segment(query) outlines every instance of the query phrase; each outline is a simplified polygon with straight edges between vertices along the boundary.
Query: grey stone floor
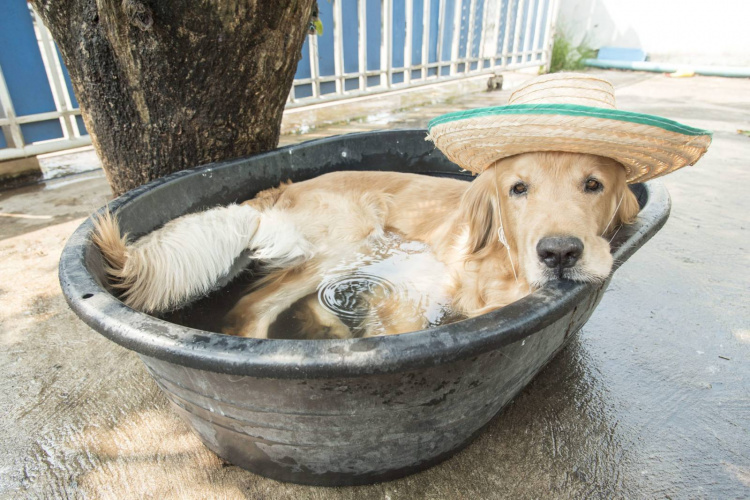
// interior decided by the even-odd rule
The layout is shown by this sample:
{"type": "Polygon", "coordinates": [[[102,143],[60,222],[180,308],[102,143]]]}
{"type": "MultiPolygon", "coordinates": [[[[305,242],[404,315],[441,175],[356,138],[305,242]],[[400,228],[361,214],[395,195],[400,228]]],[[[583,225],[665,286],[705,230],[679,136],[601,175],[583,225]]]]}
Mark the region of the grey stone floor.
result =
{"type": "MultiPolygon", "coordinates": [[[[278,483],[225,464],[205,448],[172,412],[136,356],[91,331],[68,310],[57,284],[56,265],[65,240],[86,215],[109,199],[110,192],[101,172],[83,174],[0,194],[0,383],[0,497],[349,499],[402,498],[750,498],[750,147],[750,139],[736,132],[750,127],[750,80],[699,77],[676,80],[653,74],[613,73],[620,108],[658,114],[715,131],[714,143],[703,161],[663,179],[673,197],[673,213],[665,228],[617,272],[598,310],[572,343],[487,428],[473,444],[453,458],[425,472],[395,481],[366,487],[327,489],[278,483]]],[[[368,129],[421,126],[431,117],[452,110],[503,103],[508,94],[480,93],[383,116],[385,123],[356,120],[314,130],[314,136],[368,129]]]]}

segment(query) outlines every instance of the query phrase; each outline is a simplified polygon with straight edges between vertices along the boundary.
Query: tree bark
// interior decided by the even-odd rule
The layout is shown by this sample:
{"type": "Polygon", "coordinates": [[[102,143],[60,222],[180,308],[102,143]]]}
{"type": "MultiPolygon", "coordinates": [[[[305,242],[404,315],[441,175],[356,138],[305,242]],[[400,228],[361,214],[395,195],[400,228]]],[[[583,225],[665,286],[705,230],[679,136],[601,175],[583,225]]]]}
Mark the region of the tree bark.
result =
{"type": "Polygon", "coordinates": [[[115,195],[167,174],[209,162],[239,157],[272,149],[277,146],[282,115],[307,31],[314,0],[32,0],[56,40],[68,69],[85,122],[115,195]]]}

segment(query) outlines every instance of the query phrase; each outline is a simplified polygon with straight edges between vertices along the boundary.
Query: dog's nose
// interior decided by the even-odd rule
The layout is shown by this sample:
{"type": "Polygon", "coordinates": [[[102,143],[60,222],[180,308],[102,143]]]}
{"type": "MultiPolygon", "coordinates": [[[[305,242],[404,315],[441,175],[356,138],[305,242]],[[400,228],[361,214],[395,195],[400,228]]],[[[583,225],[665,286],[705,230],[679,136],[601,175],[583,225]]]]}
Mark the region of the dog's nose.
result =
{"type": "Polygon", "coordinates": [[[563,269],[573,267],[582,255],[584,247],[583,243],[579,238],[573,237],[545,237],[540,240],[537,246],[537,252],[540,260],[548,267],[552,269],[558,269],[560,275],[563,269]]]}

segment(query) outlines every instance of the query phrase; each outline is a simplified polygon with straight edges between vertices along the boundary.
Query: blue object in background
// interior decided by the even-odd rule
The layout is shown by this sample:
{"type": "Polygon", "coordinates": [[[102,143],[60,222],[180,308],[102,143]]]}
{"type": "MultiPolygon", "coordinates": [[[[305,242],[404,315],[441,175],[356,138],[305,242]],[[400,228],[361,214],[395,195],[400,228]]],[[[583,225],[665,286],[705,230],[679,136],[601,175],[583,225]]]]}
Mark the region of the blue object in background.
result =
{"type": "Polygon", "coordinates": [[[299,99],[300,98],[310,97],[313,95],[312,88],[312,84],[308,83],[309,84],[305,84],[299,85],[294,87],[295,97],[299,99]]]}
{"type": "MultiPolygon", "coordinates": [[[[413,13],[412,18],[413,22],[412,27],[412,65],[421,64],[422,58],[422,39],[424,35],[425,23],[423,18],[424,10],[424,0],[413,0],[413,13]]],[[[422,70],[412,70],[411,78],[416,79],[422,77],[422,70]]]]}
{"type": "MultiPolygon", "coordinates": [[[[57,110],[50,88],[26,1],[22,0],[7,0],[2,4],[0,19],[0,62],[16,115],[22,116],[57,110]]],[[[63,132],[58,119],[20,125],[25,143],[59,138],[63,137],[63,132]]]]}
{"type": "MultiPolygon", "coordinates": [[[[380,69],[380,51],[381,29],[381,4],[380,0],[366,0],[366,46],[367,68],[368,71],[380,69]]],[[[365,83],[368,87],[380,85],[380,76],[368,76],[365,83]]]]}
{"type": "MultiPolygon", "coordinates": [[[[531,9],[530,14],[534,16],[531,22],[531,30],[530,35],[527,42],[525,40],[523,51],[530,51],[532,48],[534,38],[536,31],[536,15],[538,4],[541,0],[534,0],[533,7],[529,5],[528,9],[531,9]]],[[[527,54],[525,57],[526,62],[531,60],[531,54],[527,54]]]]}
{"type": "Polygon", "coordinates": [[[470,16],[470,3],[466,2],[461,2],[460,24],[459,37],[459,45],[458,54],[459,58],[464,58],[467,56],[468,46],[468,39],[470,16]]]}
{"type": "Polygon", "coordinates": [[[394,70],[392,73],[392,84],[404,83],[404,71],[395,71],[395,68],[404,68],[404,53],[406,41],[406,19],[405,2],[397,1],[393,3],[392,12],[392,33],[391,56],[391,63],[394,70]]]}
{"type": "Polygon", "coordinates": [[[333,2],[322,1],[318,2],[319,10],[319,18],[324,27],[323,34],[317,37],[318,52],[319,58],[319,76],[331,76],[335,74],[334,53],[334,33],[333,10],[333,2]]]}
{"type": "MultiPolygon", "coordinates": [[[[506,48],[508,52],[512,51],[515,37],[515,31],[516,24],[513,20],[517,19],[519,8],[519,0],[509,0],[513,3],[507,7],[511,10],[511,15],[510,22],[508,22],[506,28],[508,40],[508,45],[506,48]]],[[[497,54],[502,54],[504,39],[502,36],[499,41],[500,46],[497,54]]],[[[506,57],[505,63],[510,64],[513,62],[512,57],[506,57]]],[[[503,22],[505,23],[507,18],[503,16],[503,22]]]]}
{"type": "MultiPolygon", "coordinates": [[[[476,4],[475,11],[474,26],[469,28],[474,32],[472,33],[473,45],[471,55],[472,58],[478,58],[480,53],[481,35],[484,17],[485,0],[478,0],[476,4]]],[[[470,68],[472,71],[478,69],[478,62],[472,62],[470,68]]]]}
{"type": "MultiPolygon", "coordinates": [[[[443,27],[443,34],[440,61],[451,62],[452,43],[454,27],[454,16],[450,15],[445,15],[443,27]]],[[[449,13],[454,12],[455,6],[455,0],[445,0],[444,8],[444,12],[449,13]]],[[[446,76],[450,75],[450,66],[445,66],[440,68],[440,76],[446,76]]]]}
{"type": "MultiPolygon", "coordinates": [[[[335,75],[334,38],[333,3],[324,1],[318,2],[319,12],[319,18],[323,24],[324,28],[323,34],[318,36],[319,72],[319,76],[331,76],[335,75]]],[[[320,94],[323,95],[336,92],[336,83],[332,81],[330,82],[320,82],[320,94]]]]}
{"type": "MultiPolygon", "coordinates": [[[[499,14],[494,8],[489,9],[488,0],[476,0],[473,25],[471,21],[470,2],[463,0],[412,0],[411,65],[420,65],[424,57],[428,64],[439,64],[439,67],[405,70],[406,24],[406,2],[395,0],[392,4],[390,56],[392,64],[391,84],[403,83],[408,70],[412,79],[450,75],[453,37],[458,29],[458,59],[478,58],[481,51],[482,30],[485,17],[499,14]],[[429,17],[424,17],[425,2],[430,2],[429,17]],[[441,2],[444,28],[440,34],[441,2]],[[455,8],[462,9],[456,25],[455,8]],[[423,44],[425,29],[429,29],[428,40],[423,44]]],[[[0,10],[0,61],[17,116],[57,111],[34,30],[31,13],[25,0],[7,0],[0,10]]],[[[318,76],[334,77],[336,65],[334,50],[334,2],[340,2],[342,21],[343,72],[351,74],[359,71],[359,1],[328,0],[319,3],[319,16],[324,27],[323,34],[316,37],[318,54],[318,76]]],[[[521,38],[518,49],[528,51],[542,49],[550,0],[528,0],[520,10],[520,0],[502,0],[500,4],[498,38],[494,45],[496,53],[484,55],[500,57],[507,32],[508,51],[513,50],[517,23],[524,32],[528,18],[532,15],[530,36],[521,38]],[[542,33],[536,34],[536,14],[543,5],[539,27],[542,33]],[[538,47],[531,47],[534,38],[538,39],[538,47]]],[[[382,0],[364,0],[366,30],[365,47],[367,72],[381,70],[382,0]]],[[[26,143],[63,138],[64,134],[58,118],[20,125],[26,143]]],[[[295,80],[310,78],[310,37],[306,38],[295,73],[295,80]]],[[[68,72],[56,48],[64,82],[73,108],[78,107],[68,72]]],[[[314,88],[312,83],[294,85],[294,98],[301,99],[312,97],[314,88]]],[[[359,75],[343,79],[344,91],[362,90],[359,75]]],[[[321,96],[336,93],[336,81],[318,83],[321,96]]],[[[383,79],[377,75],[365,77],[366,88],[380,87],[383,79]]],[[[461,62],[456,65],[458,73],[477,70],[480,62],[472,62],[468,68],[461,62]]],[[[81,116],[74,117],[82,135],[87,133],[81,116]]],[[[522,56],[508,56],[504,63],[521,62],[522,56]]],[[[0,133],[0,148],[7,147],[6,139],[0,133]]],[[[608,54],[607,49],[628,51],[633,49],[604,48],[600,54],[608,54]]],[[[491,61],[482,61],[483,68],[490,68],[491,61]]],[[[524,58],[529,62],[532,56],[524,58]]]]}
{"type": "Polygon", "coordinates": [[[305,38],[301,53],[301,57],[298,62],[294,79],[305,79],[311,77],[310,66],[310,50],[309,46],[310,42],[310,38],[309,36],[305,38]]]}
{"type": "MultiPolygon", "coordinates": [[[[342,19],[343,47],[344,73],[355,73],[359,71],[358,52],[358,41],[359,37],[358,28],[358,3],[354,2],[342,2],[342,19]]],[[[359,78],[348,78],[344,80],[344,91],[358,90],[359,86],[359,78]]]]}
{"type": "MultiPolygon", "coordinates": [[[[430,37],[428,55],[428,63],[434,63],[438,61],[437,47],[439,26],[439,7],[440,3],[439,0],[425,0],[427,1],[431,1],[430,10],[430,20],[429,18],[430,29],[429,33],[430,37]]],[[[433,76],[437,75],[437,67],[428,69],[428,76],[433,76]]]]}
{"type": "Polygon", "coordinates": [[[406,21],[405,2],[393,2],[392,21],[392,32],[391,59],[393,68],[400,68],[404,67],[404,52],[406,37],[406,21]]]}
{"type": "MultiPolygon", "coordinates": [[[[300,59],[298,62],[294,79],[305,79],[311,77],[310,66],[310,47],[309,49],[310,40],[309,35],[305,40],[302,50],[300,59]]],[[[301,85],[293,86],[295,98],[301,98],[310,97],[313,95],[312,90],[312,84],[305,84],[301,85]]]]}
{"type": "Polygon", "coordinates": [[[367,70],[376,70],[380,69],[380,54],[381,32],[381,4],[380,0],[366,0],[366,42],[367,70]]]}
{"type": "Polygon", "coordinates": [[[636,62],[642,62],[646,60],[646,53],[640,49],[634,48],[612,47],[601,47],[598,52],[597,59],[602,60],[636,62]]]}
{"type": "MultiPolygon", "coordinates": [[[[520,26],[521,30],[521,36],[519,39],[518,47],[519,51],[526,50],[524,46],[525,42],[523,34],[527,23],[527,17],[529,14],[530,2],[526,2],[524,5],[522,21],[520,26]]],[[[523,55],[516,55],[516,63],[521,63],[523,60],[523,55]]]]}
{"type": "Polygon", "coordinates": [[[358,29],[358,2],[342,2],[342,19],[343,47],[344,73],[355,73],[359,70],[358,55],[358,40],[359,36],[358,29]]]}

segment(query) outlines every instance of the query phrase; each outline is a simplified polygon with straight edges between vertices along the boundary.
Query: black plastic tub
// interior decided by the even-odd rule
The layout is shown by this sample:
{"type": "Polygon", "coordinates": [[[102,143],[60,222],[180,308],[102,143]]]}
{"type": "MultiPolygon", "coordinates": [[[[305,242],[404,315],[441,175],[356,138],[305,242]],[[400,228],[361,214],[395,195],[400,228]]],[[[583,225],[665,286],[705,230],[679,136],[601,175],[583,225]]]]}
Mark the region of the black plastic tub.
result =
{"type": "MultiPolygon", "coordinates": [[[[137,352],[178,413],[190,424],[208,448],[233,464],[278,480],[317,485],[347,485],[371,483],[396,478],[434,465],[460,450],[558,353],[589,318],[607,286],[557,282],[509,306],[483,316],[419,332],[393,336],[345,340],[264,340],[232,337],[177,325],[130,309],[109,292],[105,284],[101,256],[91,242],[92,223],[89,218],[73,233],[62,254],[59,271],[62,289],[71,308],[89,326],[120,345],[137,352]]],[[[425,130],[402,130],[348,135],[317,140],[260,155],[180,172],[123,195],[110,205],[120,219],[123,230],[137,236],[149,232],[173,218],[208,207],[248,199],[257,192],[289,179],[300,181],[335,170],[390,170],[471,179],[425,140],[425,130]]],[[[633,186],[642,208],[636,224],[620,229],[613,243],[616,265],[625,261],[664,225],[669,213],[670,199],[661,183],[633,186]]]]}

